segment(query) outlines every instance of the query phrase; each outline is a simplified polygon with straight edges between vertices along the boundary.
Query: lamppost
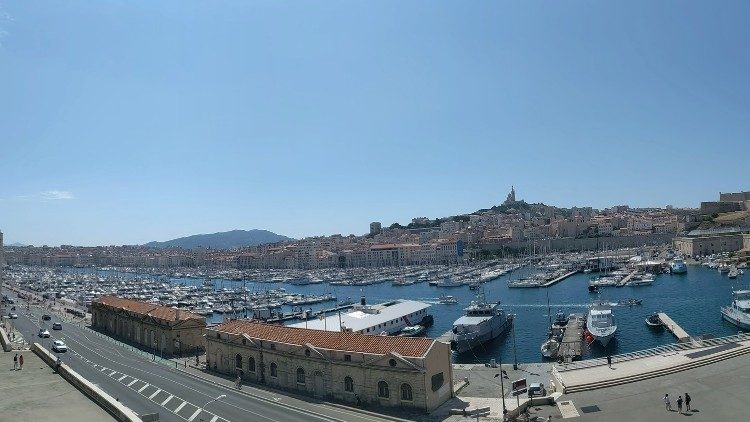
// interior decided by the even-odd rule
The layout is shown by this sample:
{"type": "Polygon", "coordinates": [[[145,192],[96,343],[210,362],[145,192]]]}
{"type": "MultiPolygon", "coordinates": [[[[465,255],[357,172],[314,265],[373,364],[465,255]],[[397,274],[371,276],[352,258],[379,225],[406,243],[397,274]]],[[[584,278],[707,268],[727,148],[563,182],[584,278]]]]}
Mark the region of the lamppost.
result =
{"type": "Polygon", "coordinates": [[[507,410],[505,401],[504,388],[504,384],[503,380],[504,376],[504,372],[502,366],[502,357],[501,354],[499,358],[500,362],[500,374],[496,374],[495,377],[500,376],[501,380],[501,395],[503,410],[503,417],[505,421],[505,419],[507,414],[507,410]]]}
{"type": "Polygon", "coordinates": [[[513,340],[514,361],[513,369],[516,370],[518,369],[517,351],[516,346],[515,322],[515,316],[517,315],[513,314],[512,328],[513,340]]]}

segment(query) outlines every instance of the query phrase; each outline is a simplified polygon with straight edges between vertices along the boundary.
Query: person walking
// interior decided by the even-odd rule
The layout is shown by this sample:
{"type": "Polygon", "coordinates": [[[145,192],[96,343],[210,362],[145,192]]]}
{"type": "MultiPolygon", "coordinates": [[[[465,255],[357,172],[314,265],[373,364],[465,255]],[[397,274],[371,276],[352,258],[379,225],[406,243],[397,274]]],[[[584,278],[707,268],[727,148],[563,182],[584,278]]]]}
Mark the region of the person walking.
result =
{"type": "Polygon", "coordinates": [[[689,394],[687,393],[685,393],[685,399],[686,411],[691,411],[690,402],[691,404],[691,398],[689,394]]]}
{"type": "Polygon", "coordinates": [[[683,400],[682,396],[678,396],[677,405],[679,414],[680,413],[682,413],[682,408],[683,400]]]}
{"type": "Polygon", "coordinates": [[[236,384],[236,388],[239,390],[241,390],[241,382],[242,384],[241,374],[238,373],[235,384],[236,384]]]}
{"type": "Polygon", "coordinates": [[[23,368],[24,358],[22,354],[19,357],[18,362],[19,360],[19,369],[22,370],[23,368]]]}
{"type": "Polygon", "coordinates": [[[664,396],[663,400],[665,404],[665,407],[667,411],[672,411],[670,399],[668,393],[664,396]]]}
{"type": "Polygon", "coordinates": [[[14,363],[14,370],[17,370],[18,368],[18,354],[15,354],[14,359],[13,357],[14,363]]]}

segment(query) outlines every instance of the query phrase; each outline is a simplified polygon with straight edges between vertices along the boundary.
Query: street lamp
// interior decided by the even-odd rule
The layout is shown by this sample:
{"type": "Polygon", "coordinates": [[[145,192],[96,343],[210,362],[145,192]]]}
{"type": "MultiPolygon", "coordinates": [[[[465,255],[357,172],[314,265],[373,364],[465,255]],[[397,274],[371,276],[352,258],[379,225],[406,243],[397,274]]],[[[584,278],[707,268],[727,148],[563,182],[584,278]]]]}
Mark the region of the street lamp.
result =
{"type": "Polygon", "coordinates": [[[517,353],[516,344],[515,323],[515,319],[516,315],[514,313],[513,315],[512,327],[513,341],[514,361],[513,369],[516,370],[518,369],[518,364],[517,353]]]}
{"type": "Polygon", "coordinates": [[[500,374],[496,374],[495,377],[500,376],[501,380],[501,395],[503,410],[503,415],[504,421],[507,414],[507,410],[505,401],[504,390],[504,384],[503,380],[504,376],[504,372],[502,366],[502,358],[501,354],[499,358],[500,362],[500,374]]]}

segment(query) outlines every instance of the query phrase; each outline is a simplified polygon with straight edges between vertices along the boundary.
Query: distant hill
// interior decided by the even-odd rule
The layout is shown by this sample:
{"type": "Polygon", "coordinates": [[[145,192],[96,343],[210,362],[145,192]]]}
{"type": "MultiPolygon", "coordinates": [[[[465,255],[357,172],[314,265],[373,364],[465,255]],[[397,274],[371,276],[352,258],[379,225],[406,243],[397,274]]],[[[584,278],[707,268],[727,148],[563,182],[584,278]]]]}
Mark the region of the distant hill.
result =
{"type": "Polygon", "coordinates": [[[13,247],[23,247],[27,246],[27,245],[17,242],[13,242],[15,243],[7,244],[4,246],[13,247]]]}
{"type": "Polygon", "coordinates": [[[199,247],[205,247],[215,249],[228,249],[272,243],[293,239],[285,236],[276,234],[266,230],[252,229],[254,230],[235,230],[210,234],[201,234],[188,236],[161,242],[155,241],[147,243],[143,246],[158,248],[178,247],[186,249],[191,249],[199,247]]]}

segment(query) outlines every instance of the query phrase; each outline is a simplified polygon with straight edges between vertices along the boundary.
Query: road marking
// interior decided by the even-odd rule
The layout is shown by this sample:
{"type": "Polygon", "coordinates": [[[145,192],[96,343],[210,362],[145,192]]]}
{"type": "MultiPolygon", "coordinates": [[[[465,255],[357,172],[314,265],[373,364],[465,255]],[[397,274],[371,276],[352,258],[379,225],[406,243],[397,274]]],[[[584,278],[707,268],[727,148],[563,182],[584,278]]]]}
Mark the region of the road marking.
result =
{"type": "Polygon", "coordinates": [[[117,373],[117,371],[113,371],[108,375],[111,377],[115,374],[117,373]]]}
{"type": "Polygon", "coordinates": [[[149,399],[153,399],[156,395],[160,393],[162,390],[157,388],[157,390],[149,396],[149,399]]]}
{"type": "Polygon", "coordinates": [[[580,415],[576,408],[574,403],[570,400],[565,401],[561,401],[556,403],[559,410],[561,412],[562,418],[568,418],[579,417],[580,415]]]}
{"type": "Polygon", "coordinates": [[[218,415],[216,415],[209,421],[212,422],[216,422],[218,419],[219,418],[218,415]]]}
{"type": "Polygon", "coordinates": [[[141,387],[138,391],[138,393],[140,393],[144,390],[149,386],[151,385],[149,383],[145,383],[145,385],[141,387]]]}
{"type": "Polygon", "coordinates": [[[174,396],[170,394],[170,396],[165,400],[161,403],[161,406],[165,406],[174,396]]]}
{"type": "Polygon", "coordinates": [[[127,375],[124,375],[117,380],[121,382],[122,382],[123,379],[127,378],[127,375]]]}
{"type": "Polygon", "coordinates": [[[130,387],[137,382],[138,382],[138,379],[135,379],[134,377],[133,381],[132,381],[128,384],[126,385],[129,387],[130,387]]]}
{"type": "Polygon", "coordinates": [[[183,401],[174,411],[175,415],[176,414],[188,403],[185,401],[183,401]]]}
{"type": "Polygon", "coordinates": [[[109,368],[104,367],[101,367],[100,371],[103,372],[109,368]]]}
{"type": "Polygon", "coordinates": [[[202,410],[203,409],[199,408],[188,418],[188,422],[192,422],[198,415],[198,414],[202,412],[202,410]]]}

